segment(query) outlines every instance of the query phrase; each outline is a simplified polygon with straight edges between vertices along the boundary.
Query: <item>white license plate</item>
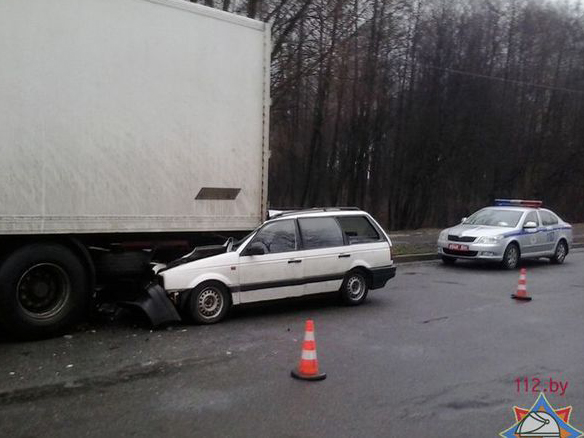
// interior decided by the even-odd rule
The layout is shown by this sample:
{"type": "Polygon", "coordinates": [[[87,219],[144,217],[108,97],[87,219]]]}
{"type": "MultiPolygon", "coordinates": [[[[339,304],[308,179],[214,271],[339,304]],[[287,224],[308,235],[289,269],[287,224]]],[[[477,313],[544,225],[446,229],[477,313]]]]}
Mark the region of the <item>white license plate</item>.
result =
{"type": "Polygon", "coordinates": [[[452,250],[463,251],[467,251],[469,250],[469,246],[468,245],[456,244],[449,244],[448,247],[448,249],[452,250]]]}

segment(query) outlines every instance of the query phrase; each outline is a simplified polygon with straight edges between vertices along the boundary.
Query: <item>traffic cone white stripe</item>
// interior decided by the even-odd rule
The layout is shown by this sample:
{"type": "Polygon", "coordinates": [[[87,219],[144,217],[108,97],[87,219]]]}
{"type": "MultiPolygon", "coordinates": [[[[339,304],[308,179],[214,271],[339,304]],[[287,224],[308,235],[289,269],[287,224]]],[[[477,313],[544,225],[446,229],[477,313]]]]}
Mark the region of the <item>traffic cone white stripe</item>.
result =
{"type": "Polygon", "coordinates": [[[317,359],[317,355],[315,350],[302,350],[302,353],[301,358],[304,360],[315,360],[317,359]]]}
{"type": "Polygon", "coordinates": [[[315,341],[314,331],[306,331],[304,340],[307,341],[315,341]]]}

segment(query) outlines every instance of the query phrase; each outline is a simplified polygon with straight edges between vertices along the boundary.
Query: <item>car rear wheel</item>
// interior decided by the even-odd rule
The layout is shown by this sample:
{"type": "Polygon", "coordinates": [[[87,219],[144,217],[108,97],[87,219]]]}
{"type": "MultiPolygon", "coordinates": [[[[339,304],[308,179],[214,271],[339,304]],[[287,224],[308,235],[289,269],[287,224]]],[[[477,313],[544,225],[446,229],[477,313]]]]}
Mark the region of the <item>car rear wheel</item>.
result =
{"type": "Polygon", "coordinates": [[[456,262],[456,258],[452,257],[444,256],[443,254],[442,259],[443,263],[447,265],[452,265],[456,262]]]}
{"type": "Polygon", "coordinates": [[[352,306],[361,304],[366,298],[368,291],[368,287],[367,280],[362,272],[352,271],[347,274],[342,284],[340,292],[342,301],[347,305],[351,305],[352,306]]]}
{"type": "Polygon", "coordinates": [[[520,256],[519,247],[514,243],[509,244],[505,250],[502,262],[502,266],[506,269],[512,270],[516,268],[519,262],[520,256]]]}
{"type": "Polygon", "coordinates": [[[219,322],[226,316],[231,304],[230,296],[226,287],[219,283],[213,282],[211,283],[205,283],[196,287],[190,294],[187,309],[189,315],[194,322],[201,324],[211,324],[219,322]]]}
{"type": "Polygon", "coordinates": [[[567,243],[566,245],[565,241],[561,240],[557,245],[553,257],[551,258],[551,262],[557,264],[561,264],[563,263],[568,252],[567,243]]]}

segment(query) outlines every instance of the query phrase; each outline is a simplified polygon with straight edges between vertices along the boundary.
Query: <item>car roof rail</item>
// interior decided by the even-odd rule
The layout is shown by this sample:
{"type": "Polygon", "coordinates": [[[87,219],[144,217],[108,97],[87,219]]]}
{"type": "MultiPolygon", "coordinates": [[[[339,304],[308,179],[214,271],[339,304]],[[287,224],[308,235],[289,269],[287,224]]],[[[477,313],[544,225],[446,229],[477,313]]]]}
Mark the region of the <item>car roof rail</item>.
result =
{"type": "Polygon", "coordinates": [[[269,210],[275,212],[275,214],[270,214],[269,218],[272,219],[291,215],[302,214],[314,213],[318,212],[341,211],[363,211],[357,207],[314,207],[312,208],[283,208],[271,209],[269,210]]]}

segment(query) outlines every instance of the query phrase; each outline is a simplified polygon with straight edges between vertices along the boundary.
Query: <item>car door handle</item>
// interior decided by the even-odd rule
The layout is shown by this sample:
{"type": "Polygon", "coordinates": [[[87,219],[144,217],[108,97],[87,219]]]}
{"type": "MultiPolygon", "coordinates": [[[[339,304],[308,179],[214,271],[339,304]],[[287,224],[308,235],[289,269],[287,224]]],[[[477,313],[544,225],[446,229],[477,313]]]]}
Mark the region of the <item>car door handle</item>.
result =
{"type": "Polygon", "coordinates": [[[288,260],[289,265],[290,264],[295,263],[300,263],[303,261],[299,259],[290,259],[292,260],[288,260]]]}
{"type": "Polygon", "coordinates": [[[352,255],[348,254],[342,254],[338,255],[338,258],[348,258],[352,255]]]}

